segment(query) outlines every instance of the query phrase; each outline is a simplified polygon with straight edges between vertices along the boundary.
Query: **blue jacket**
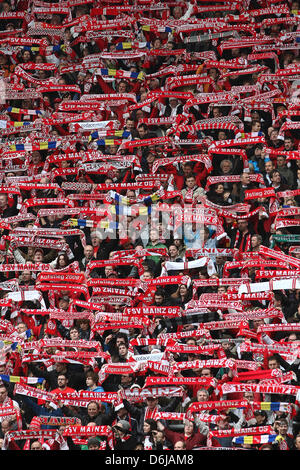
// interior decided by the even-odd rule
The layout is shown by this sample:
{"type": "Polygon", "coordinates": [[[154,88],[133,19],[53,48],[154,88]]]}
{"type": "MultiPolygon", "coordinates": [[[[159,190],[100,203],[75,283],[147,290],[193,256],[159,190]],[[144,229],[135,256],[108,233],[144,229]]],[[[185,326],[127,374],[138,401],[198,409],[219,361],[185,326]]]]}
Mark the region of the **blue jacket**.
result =
{"type": "MultiPolygon", "coordinates": [[[[30,407],[35,414],[35,416],[45,416],[49,417],[53,416],[58,417],[62,417],[64,416],[60,408],[55,409],[51,408],[46,408],[45,406],[39,405],[33,400],[29,397],[25,396],[21,396],[24,403],[30,407]]],[[[43,425],[41,425],[41,429],[53,429],[53,426],[43,425]]]]}

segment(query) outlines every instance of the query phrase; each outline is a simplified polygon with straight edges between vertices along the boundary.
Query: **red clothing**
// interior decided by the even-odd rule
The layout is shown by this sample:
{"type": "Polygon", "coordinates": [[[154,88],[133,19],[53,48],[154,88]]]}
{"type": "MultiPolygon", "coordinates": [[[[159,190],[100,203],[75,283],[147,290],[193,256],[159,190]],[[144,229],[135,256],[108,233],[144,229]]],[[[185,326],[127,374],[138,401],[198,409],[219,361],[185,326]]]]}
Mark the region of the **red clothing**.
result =
{"type": "Polygon", "coordinates": [[[51,390],[51,393],[59,393],[64,394],[71,393],[75,393],[76,391],[75,389],[68,387],[67,387],[63,390],[62,390],[58,388],[51,390]]]}
{"type": "MultiPolygon", "coordinates": [[[[47,444],[49,446],[49,450],[60,450],[60,445],[58,441],[54,440],[45,441],[45,443],[43,438],[37,440],[39,440],[39,442],[47,444]]],[[[7,451],[8,450],[19,451],[26,449],[21,449],[18,444],[14,441],[13,440],[9,442],[7,451]]]]}
{"type": "Polygon", "coordinates": [[[171,429],[165,428],[164,432],[166,439],[172,443],[173,445],[177,442],[180,441],[184,441],[186,445],[186,450],[191,450],[195,447],[203,446],[206,445],[206,436],[199,432],[197,432],[188,437],[185,437],[184,433],[180,433],[169,430],[171,429]]]}

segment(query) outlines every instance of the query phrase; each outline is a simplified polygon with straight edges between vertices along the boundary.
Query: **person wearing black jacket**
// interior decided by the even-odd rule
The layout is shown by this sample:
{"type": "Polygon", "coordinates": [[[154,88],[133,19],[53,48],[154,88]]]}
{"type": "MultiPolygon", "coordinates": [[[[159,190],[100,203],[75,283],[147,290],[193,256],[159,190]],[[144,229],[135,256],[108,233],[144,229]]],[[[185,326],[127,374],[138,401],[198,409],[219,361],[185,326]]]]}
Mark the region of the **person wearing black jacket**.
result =
{"type": "Polygon", "coordinates": [[[81,408],[73,410],[66,406],[62,406],[61,409],[62,413],[66,416],[80,419],[82,426],[85,426],[92,422],[99,426],[104,425],[108,425],[110,421],[109,420],[108,415],[104,412],[105,408],[100,406],[99,402],[94,401],[90,401],[86,409],[81,408]]]}
{"type": "Polygon", "coordinates": [[[270,357],[268,358],[269,362],[272,358],[276,359],[280,367],[284,368],[284,372],[289,372],[291,371],[295,373],[296,377],[296,381],[292,380],[290,385],[297,385],[300,380],[300,376],[299,361],[297,360],[293,363],[291,364],[283,359],[283,358],[280,354],[276,353],[275,353],[270,357]]]}
{"type": "Polygon", "coordinates": [[[110,238],[105,238],[100,240],[98,251],[97,249],[96,259],[99,260],[105,260],[109,259],[109,254],[113,251],[117,250],[117,248],[119,243],[119,239],[117,234],[116,238],[108,239],[110,238]]]}
{"type": "Polygon", "coordinates": [[[0,217],[2,218],[6,218],[14,216],[18,214],[17,203],[17,199],[14,195],[14,202],[12,206],[9,205],[8,198],[7,194],[0,193],[0,217]]]}
{"type": "Polygon", "coordinates": [[[119,424],[120,421],[126,421],[129,423],[132,436],[137,438],[137,428],[138,424],[136,419],[130,416],[124,405],[122,403],[115,406],[113,406],[107,415],[107,421],[110,426],[114,427],[114,426],[119,424]]]}
{"type": "Polygon", "coordinates": [[[79,265],[81,270],[84,271],[85,271],[89,262],[97,260],[96,259],[96,257],[94,255],[94,250],[92,245],[86,245],[84,248],[84,257],[80,260],[79,265]]]}
{"type": "Polygon", "coordinates": [[[139,435],[143,435],[143,429],[144,421],[147,417],[151,417],[150,415],[156,411],[163,412],[175,411],[177,407],[181,401],[181,397],[176,397],[172,398],[168,404],[163,407],[158,404],[158,398],[151,396],[146,398],[146,407],[137,407],[133,405],[125,399],[123,399],[123,403],[127,411],[129,412],[130,416],[134,417],[138,422],[138,428],[137,430],[139,435]]]}
{"type": "Polygon", "coordinates": [[[85,376],[83,368],[82,372],[74,371],[74,368],[68,364],[59,362],[57,362],[54,369],[50,371],[45,370],[31,363],[28,364],[28,367],[35,377],[43,377],[48,383],[51,391],[57,387],[57,379],[60,374],[64,374],[68,379],[68,383],[70,387],[75,389],[80,390],[85,388],[85,376]]]}
{"type": "Polygon", "coordinates": [[[250,245],[252,232],[248,225],[248,221],[245,219],[237,219],[237,228],[233,230],[229,233],[228,234],[231,240],[230,247],[231,248],[237,248],[242,251],[246,251],[249,249],[250,245]]]}
{"type": "Polygon", "coordinates": [[[277,431],[278,435],[273,444],[274,451],[275,450],[294,450],[294,440],[293,436],[289,435],[288,432],[288,421],[285,419],[280,419],[277,425],[277,431]]]}
{"type": "Polygon", "coordinates": [[[138,442],[136,438],[131,433],[130,423],[128,421],[124,420],[120,420],[116,425],[112,427],[112,429],[114,433],[115,442],[114,446],[114,450],[118,451],[127,450],[134,450],[138,442]]]}
{"type": "Polygon", "coordinates": [[[163,114],[164,117],[170,117],[170,116],[174,117],[180,114],[182,114],[183,110],[183,106],[176,97],[171,97],[173,98],[169,98],[168,103],[165,108],[163,114]]]}

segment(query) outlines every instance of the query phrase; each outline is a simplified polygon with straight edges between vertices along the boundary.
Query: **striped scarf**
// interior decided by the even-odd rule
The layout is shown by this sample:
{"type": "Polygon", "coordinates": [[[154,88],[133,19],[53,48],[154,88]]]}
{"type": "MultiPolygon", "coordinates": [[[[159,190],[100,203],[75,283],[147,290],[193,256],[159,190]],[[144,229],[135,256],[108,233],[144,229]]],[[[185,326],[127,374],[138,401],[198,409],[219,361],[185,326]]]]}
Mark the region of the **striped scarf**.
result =
{"type": "Polygon", "coordinates": [[[157,405],[155,408],[151,409],[147,406],[146,405],[145,411],[145,415],[144,419],[146,420],[149,419],[155,419],[157,413],[159,413],[159,408],[157,405]]]}

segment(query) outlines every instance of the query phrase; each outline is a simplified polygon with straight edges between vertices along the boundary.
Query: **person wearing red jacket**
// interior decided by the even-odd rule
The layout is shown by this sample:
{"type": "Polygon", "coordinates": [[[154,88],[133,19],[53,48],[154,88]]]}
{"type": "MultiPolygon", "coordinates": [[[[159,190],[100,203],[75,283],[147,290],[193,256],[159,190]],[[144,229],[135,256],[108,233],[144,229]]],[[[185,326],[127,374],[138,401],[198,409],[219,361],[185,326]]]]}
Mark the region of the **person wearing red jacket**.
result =
{"type": "Polygon", "coordinates": [[[186,445],[186,450],[191,450],[196,447],[206,446],[206,438],[203,434],[196,430],[195,423],[186,420],[184,426],[184,430],[182,433],[173,431],[166,427],[159,421],[157,421],[157,427],[159,431],[163,431],[166,438],[169,441],[174,445],[178,441],[184,441],[186,445]]]}
{"type": "Polygon", "coordinates": [[[193,164],[188,162],[182,166],[183,173],[182,175],[178,175],[178,174],[175,170],[174,175],[174,180],[176,187],[176,189],[181,190],[184,188],[185,180],[188,176],[195,176],[196,178],[196,182],[197,186],[202,187],[202,183],[207,175],[207,171],[203,163],[201,162],[197,162],[193,167],[193,164]]]}
{"type": "Polygon", "coordinates": [[[57,378],[57,381],[58,387],[50,391],[54,394],[57,393],[64,394],[71,393],[75,393],[76,391],[74,388],[68,387],[68,377],[64,374],[59,374],[57,378]]]}

